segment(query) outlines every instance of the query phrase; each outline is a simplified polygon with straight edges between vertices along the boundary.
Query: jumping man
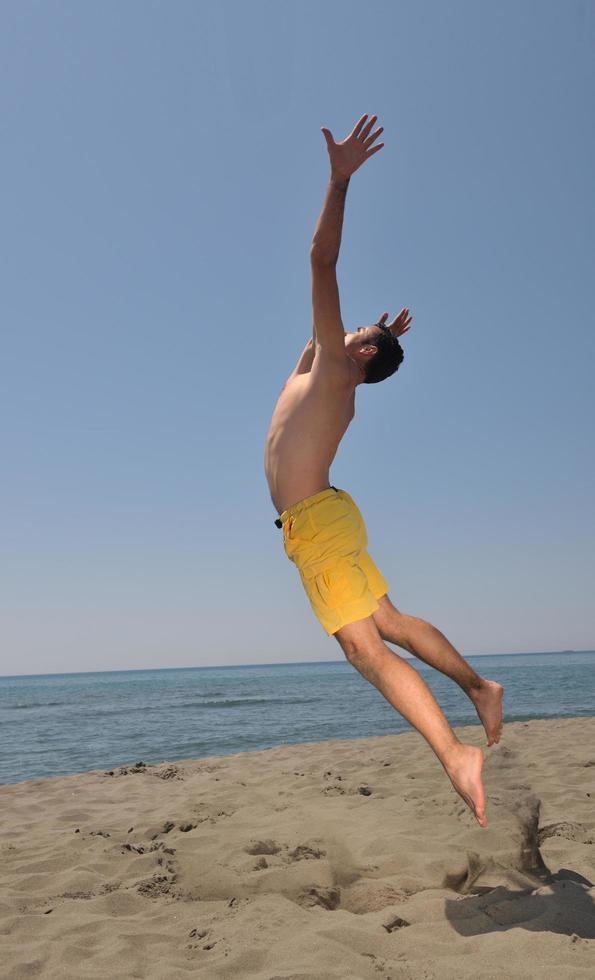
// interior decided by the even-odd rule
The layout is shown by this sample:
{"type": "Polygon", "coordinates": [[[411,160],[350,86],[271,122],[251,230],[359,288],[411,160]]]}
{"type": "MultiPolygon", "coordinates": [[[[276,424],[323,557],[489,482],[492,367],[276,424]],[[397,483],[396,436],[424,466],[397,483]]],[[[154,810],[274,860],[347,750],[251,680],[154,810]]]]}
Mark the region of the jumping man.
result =
{"type": "Polygon", "coordinates": [[[336,143],[329,129],[322,128],[330,159],[330,179],[310,250],[312,278],[313,333],[277,401],[266,442],[265,468],[272,501],[280,517],[275,522],[283,532],[284,551],[297,567],[312,608],[328,635],[335,635],[347,659],[428,742],[442,764],[455,790],[465,801],[482,827],[487,826],[481,771],[484,759],[482,749],[459,742],[424,680],[410,664],[385,645],[388,640],[453,679],[470,698],[486,731],[488,746],[498,742],[502,729],[502,686],[478,675],[437,628],[421,619],[400,612],[388,598],[388,584],[368,554],[366,528],[358,507],[347,492],[330,485],[329,470],[340,442],[355,413],[355,391],[360,384],[378,383],[396,372],[404,356],[398,338],[409,330],[412,319],[406,307],[389,323],[386,311],[374,325],[361,326],[352,332],[344,332],[336,275],[346,195],[352,173],[385,145],[376,142],[384,127],[372,131],[378,117],[363,115],[343,143],[336,143]]]}

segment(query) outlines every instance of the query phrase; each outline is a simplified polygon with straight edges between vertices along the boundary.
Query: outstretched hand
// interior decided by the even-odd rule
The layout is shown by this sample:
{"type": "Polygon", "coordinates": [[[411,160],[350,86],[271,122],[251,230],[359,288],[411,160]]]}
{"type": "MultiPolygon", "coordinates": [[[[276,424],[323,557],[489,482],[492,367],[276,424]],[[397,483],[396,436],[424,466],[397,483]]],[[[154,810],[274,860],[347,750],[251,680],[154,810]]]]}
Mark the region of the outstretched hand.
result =
{"type": "Polygon", "coordinates": [[[409,309],[403,308],[400,312],[390,323],[386,323],[388,316],[388,312],[384,313],[376,323],[380,326],[385,326],[397,338],[409,330],[412,318],[409,314],[409,309]]]}
{"type": "Polygon", "coordinates": [[[385,144],[381,143],[374,147],[371,146],[383,130],[382,126],[370,135],[371,130],[378,117],[374,114],[364,126],[364,122],[368,117],[366,113],[361,117],[348,137],[340,143],[336,143],[329,129],[321,126],[321,130],[325,138],[330,160],[332,176],[347,179],[371,156],[380,150],[385,144]]]}

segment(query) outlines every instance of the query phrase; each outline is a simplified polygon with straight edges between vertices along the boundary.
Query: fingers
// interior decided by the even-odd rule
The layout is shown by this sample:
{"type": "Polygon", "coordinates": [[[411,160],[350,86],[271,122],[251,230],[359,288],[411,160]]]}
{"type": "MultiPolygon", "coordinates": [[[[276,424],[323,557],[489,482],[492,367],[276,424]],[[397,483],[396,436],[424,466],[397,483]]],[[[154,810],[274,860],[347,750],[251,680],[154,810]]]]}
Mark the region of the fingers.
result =
{"type": "Polygon", "coordinates": [[[388,329],[397,337],[402,335],[409,330],[412,320],[409,309],[404,307],[394,320],[388,325],[388,329]]]}
{"type": "Polygon", "coordinates": [[[367,114],[364,114],[356,124],[353,130],[351,135],[359,137],[361,129],[364,123],[367,118],[367,114]]]}
{"type": "Polygon", "coordinates": [[[370,118],[368,122],[364,127],[359,135],[365,141],[368,137],[371,130],[378,117],[375,115],[370,118]]]}
{"type": "MultiPolygon", "coordinates": [[[[351,135],[365,142],[368,140],[370,132],[374,124],[377,120],[378,116],[374,115],[368,119],[368,115],[364,114],[355,125],[351,135]],[[369,121],[366,123],[366,118],[369,121]]],[[[382,130],[381,126],[371,139],[372,141],[382,130]]]]}
{"type": "Polygon", "coordinates": [[[383,127],[381,126],[370,136],[364,140],[364,146],[367,148],[372,145],[372,144],[383,131],[383,127]]]}
{"type": "Polygon", "coordinates": [[[411,322],[412,317],[409,316],[409,308],[403,308],[395,319],[395,321],[402,325],[411,322]]]}

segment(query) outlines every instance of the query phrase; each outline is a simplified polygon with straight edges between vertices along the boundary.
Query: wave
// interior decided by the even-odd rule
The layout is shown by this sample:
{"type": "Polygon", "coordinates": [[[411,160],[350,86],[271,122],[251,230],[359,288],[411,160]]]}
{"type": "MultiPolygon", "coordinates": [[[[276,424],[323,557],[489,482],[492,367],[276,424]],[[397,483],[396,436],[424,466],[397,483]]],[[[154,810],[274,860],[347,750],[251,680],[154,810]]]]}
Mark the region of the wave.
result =
{"type": "Polygon", "coordinates": [[[306,704],[320,701],[321,697],[301,698],[230,698],[221,700],[195,701],[176,703],[146,704],[133,707],[126,706],[110,708],[96,707],[89,705],[85,706],[85,715],[87,720],[102,717],[118,715],[129,715],[136,712],[161,712],[172,710],[198,708],[230,708],[242,706],[249,707],[263,705],[269,706],[273,705],[306,704]]]}
{"type": "Polygon", "coordinates": [[[67,702],[53,701],[48,702],[32,702],[20,704],[12,704],[0,705],[0,707],[9,710],[20,710],[32,708],[54,706],[64,705],[67,702]]]}
{"type": "Polygon", "coordinates": [[[265,698],[229,698],[221,700],[193,701],[180,703],[171,705],[171,707],[180,708],[203,707],[232,707],[245,705],[249,706],[256,705],[301,704],[313,703],[322,700],[318,697],[304,698],[265,698]]]}

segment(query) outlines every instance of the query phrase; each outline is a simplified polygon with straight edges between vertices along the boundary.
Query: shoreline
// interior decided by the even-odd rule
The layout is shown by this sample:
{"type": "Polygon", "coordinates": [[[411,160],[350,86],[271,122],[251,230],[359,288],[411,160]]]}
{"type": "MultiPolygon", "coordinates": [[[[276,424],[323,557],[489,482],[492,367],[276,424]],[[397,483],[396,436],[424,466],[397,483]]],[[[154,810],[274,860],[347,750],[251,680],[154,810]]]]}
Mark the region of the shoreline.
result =
{"type": "MultiPolygon", "coordinates": [[[[190,764],[204,764],[208,762],[216,762],[261,753],[266,753],[285,748],[308,748],[320,745],[371,741],[378,738],[394,738],[410,734],[417,734],[413,728],[409,727],[404,731],[372,736],[308,741],[284,742],[262,748],[246,749],[229,753],[177,758],[170,757],[152,762],[141,760],[129,761],[113,764],[111,770],[132,769],[140,762],[147,771],[165,766],[175,766],[179,767],[190,764]]],[[[0,783],[0,788],[18,786],[27,783],[39,783],[62,779],[70,779],[92,774],[105,774],[109,770],[102,766],[70,773],[33,777],[0,783]]],[[[505,728],[514,725],[524,725],[536,722],[553,722],[557,721],[595,719],[595,714],[573,714],[569,713],[535,717],[531,715],[517,717],[505,722],[505,728]]],[[[480,734],[480,741],[476,744],[481,744],[483,729],[480,723],[468,724],[450,723],[454,732],[478,730],[480,734]]],[[[484,743],[483,750],[489,751],[484,743]]]]}
{"type": "Polygon", "coordinates": [[[489,827],[482,831],[454,791],[433,753],[416,732],[290,745],[191,760],[99,770],[3,785],[1,916],[7,977],[133,976],[177,980],[192,970],[207,978],[255,980],[278,978],[402,978],[541,977],[547,973],[585,977],[595,962],[595,716],[506,723],[501,744],[487,750],[481,725],[454,727],[459,738],[484,748],[489,827]]]}

